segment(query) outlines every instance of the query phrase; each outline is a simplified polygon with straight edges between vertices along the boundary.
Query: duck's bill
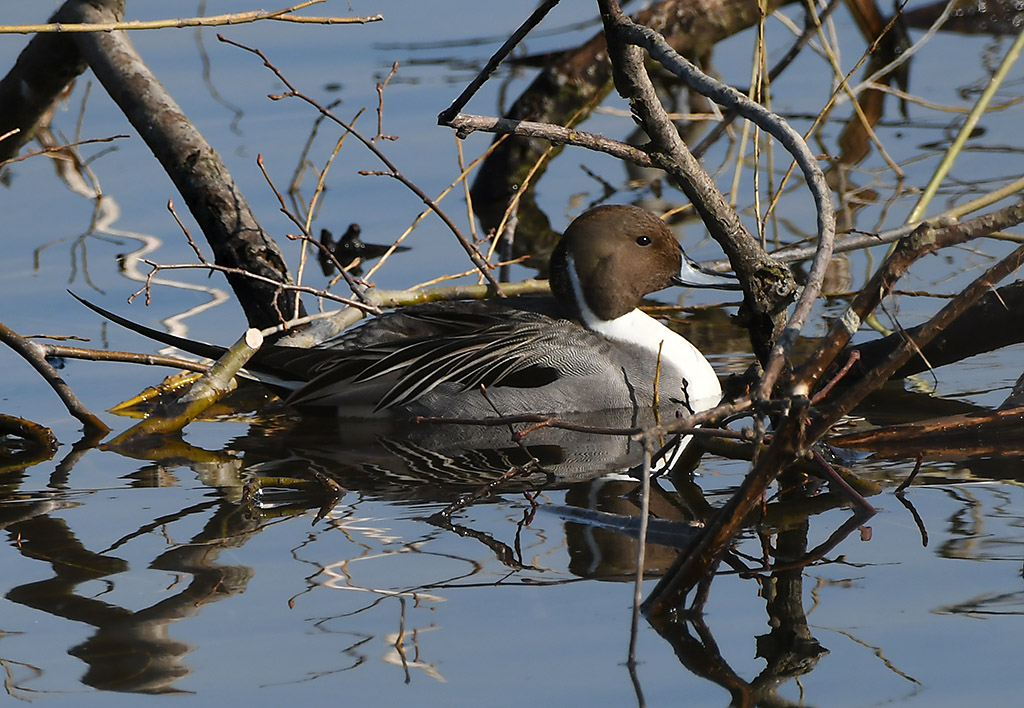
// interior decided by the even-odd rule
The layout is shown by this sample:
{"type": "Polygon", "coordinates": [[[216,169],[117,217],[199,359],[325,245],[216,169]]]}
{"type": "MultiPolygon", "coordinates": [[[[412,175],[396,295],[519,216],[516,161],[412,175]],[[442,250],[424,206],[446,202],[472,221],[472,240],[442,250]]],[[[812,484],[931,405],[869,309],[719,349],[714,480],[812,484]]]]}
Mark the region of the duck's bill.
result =
{"type": "Polygon", "coordinates": [[[740,290],[741,286],[736,276],[730,273],[719,273],[705,268],[684,256],[680,274],[672,278],[675,284],[688,287],[721,289],[726,290],[740,290]]]}

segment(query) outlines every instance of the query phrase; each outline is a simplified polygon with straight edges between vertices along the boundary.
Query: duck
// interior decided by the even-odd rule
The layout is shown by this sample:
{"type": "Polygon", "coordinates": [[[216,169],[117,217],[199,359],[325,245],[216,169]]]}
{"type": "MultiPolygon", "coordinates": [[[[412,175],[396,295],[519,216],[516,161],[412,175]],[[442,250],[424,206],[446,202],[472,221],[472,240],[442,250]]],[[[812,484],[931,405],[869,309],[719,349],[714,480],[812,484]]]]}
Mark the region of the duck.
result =
{"type": "MultiPolygon", "coordinates": [[[[549,269],[550,295],[423,303],[389,311],[308,349],[267,343],[248,362],[244,374],[286,392],[285,402],[298,409],[329,409],[344,417],[386,416],[471,418],[536,414],[565,415],[614,410],[658,408],[668,414],[685,415],[712,408],[723,394],[717,373],[697,347],[638,307],[646,296],[674,285],[735,290],[740,288],[735,276],[705,271],[688,257],[668,225],[653,213],[632,205],[601,205],[585,211],[569,224],[552,254],[549,269]]],[[[148,328],[83,300],[84,304],[114,322],[160,342],[199,356],[218,358],[226,349],[148,328]]]]}

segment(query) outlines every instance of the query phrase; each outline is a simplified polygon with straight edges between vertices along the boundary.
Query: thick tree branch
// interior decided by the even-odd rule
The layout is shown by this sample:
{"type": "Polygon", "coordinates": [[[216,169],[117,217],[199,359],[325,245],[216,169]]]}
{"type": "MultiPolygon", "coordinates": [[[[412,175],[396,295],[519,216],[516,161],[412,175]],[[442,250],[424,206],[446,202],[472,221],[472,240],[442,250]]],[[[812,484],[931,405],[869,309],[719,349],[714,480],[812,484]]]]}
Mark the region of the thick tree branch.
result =
{"type": "MultiPolygon", "coordinates": [[[[180,192],[213,249],[217,263],[254,272],[273,281],[292,283],[287,266],[278,247],[262,229],[218,154],[206,141],[144,63],[123,31],[105,33],[76,34],[75,42],[102,84],[146,142],[180,192]]],[[[303,308],[294,293],[248,278],[227,276],[251,326],[263,329],[293,316],[303,308]]],[[[123,4],[115,0],[71,1],[66,6],[70,18],[82,22],[104,22],[118,20],[123,4]]]]}
{"type": "MultiPolygon", "coordinates": [[[[71,36],[57,34],[35,35],[20,54],[14,66],[0,82],[0,137],[15,129],[17,133],[0,141],[0,162],[13,158],[25,144],[33,138],[40,122],[47,114],[54,103],[87,66],[71,36]]],[[[71,21],[70,8],[66,4],[51,17],[51,21],[71,21]]]]}

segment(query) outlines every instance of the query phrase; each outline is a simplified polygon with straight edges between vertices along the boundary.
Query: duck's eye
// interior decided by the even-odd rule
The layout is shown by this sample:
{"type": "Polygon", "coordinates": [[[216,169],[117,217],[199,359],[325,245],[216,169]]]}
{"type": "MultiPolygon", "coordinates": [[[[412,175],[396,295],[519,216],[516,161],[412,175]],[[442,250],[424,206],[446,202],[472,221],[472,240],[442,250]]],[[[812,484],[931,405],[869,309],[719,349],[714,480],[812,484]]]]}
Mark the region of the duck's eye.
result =
{"type": "Polygon", "coordinates": [[[653,240],[649,236],[645,235],[641,235],[636,238],[637,245],[642,246],[647,246],[651,244],[653,240]]]}

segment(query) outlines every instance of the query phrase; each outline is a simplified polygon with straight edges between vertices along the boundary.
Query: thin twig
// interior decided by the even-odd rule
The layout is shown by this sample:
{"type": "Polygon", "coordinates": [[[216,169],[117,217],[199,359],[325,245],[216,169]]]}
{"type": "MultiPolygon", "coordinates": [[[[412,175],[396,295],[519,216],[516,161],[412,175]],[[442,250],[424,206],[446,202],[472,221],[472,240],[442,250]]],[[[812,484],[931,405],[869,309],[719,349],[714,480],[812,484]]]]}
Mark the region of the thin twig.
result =
{"type": "Polygon", "coordinates": [[[198,263],[160,264],[148,259],[140,259],[152,268],[145,285],[130,296],[129,301],[141,294],[146,293],[148,302],[152,278],[159,270],[207,269],[227,274],[240,276],[276,286],[282,291],[310,294],[321,298],[328,299],[367,312],[378,314],[379,310],[376,306],[332,293],[326,290],[303,285],[282,283],[276,280],[238,268],[225,266],[210,262],[198,263]]]}
{"type": "Polygon", "coordinates": [[[325,2],[325,0],[309,0],[287,8],[271,11],[260,10],[211,16],[143,21],[139,20],[99,23],[53,23],[29,25],[0,25],[0,34],[74,33],[89,32],[107,32],[123,30],[143,30],[244,24],[264,20],[274,20],[305,23],[328,24],[360,24],[383,21],[384,17],[380,14],[358,17],[315,17],[289,16],[290,13],[309,6],[325,2]]]}
{"type": "Polygon", "coordinates": [[[66,358],[93,361],[111,361],[123,363],[132,363],[155,366],[162,366],[204,373],[209,370],[211,364],[204,362],[199,362],[179,357],[107,350],[98,350],[45,343],[37,343],[43,350],[46,357],[66,358]]]}
{"type": "Polygon", "coordinates": [[[894,492],[897,496],[902,495],[905,491],[915,480],[921,469],[924,457],[924,452],[919,452],[913,469],[911,473],[897,488],[894,492]]]}
{"type": "Polygon", "coordinates": [[[390,81],[395,75],[398,69],[399,62],[395,61],[392,66],[390,71],[384,81],[376,83],[376,89],[378,97],[377,118],[377,135],[371,140],[375,141],[379,139],[394,141],[398,139],[397,136],[388,135],[384,135],[382,131],[383,113],[384,91],[390,81]]]}
{"type": "Polygon", "coordinates": [[[488,61],[484,67],[467,87],[453,102],[449,108],[438,115],[438,125],[450,125],[450,123],[497,68],[500,63],[512,50],[546,15],[560,0],[544,0],[530,16],[503,44],[488,61]]]}
{"type": "MultiPolygon", "coordinates": [[[[280,211],[300,229],[303,237],[309,242],[315,244],[337,262],[330,250],[315,240],[311,238],[306,222],[289,209],[283,196],[274,184],[272,179],[266,169],[262,154],[257,154],[257,164],[270,188],[279,201],[280,211]]],[[[370,304],[364,292],[365,288],[361,286],[349,272],[337,264],[338,271],[345,280],[354,296],[362,302],[370,304]]],[[[297,280],[301,279],[301,271],[297,280]]],[[[293,316],[297,316],[297,311],[293,316]]]]}
{"type": "Polygon", "coordinates": [[[445,124],[457,130],[457,136],[464,138],[475,131],[544,139],[552,143],[577,146],[607,154],[643,167],[657,166],[648,153],[634,146],[597,134],[552,124],[468,114],[458,114],[445,124]]]}
{"type": "Polygon", "coordinates": [[[832,389],[850,370],[856,362],[860,359],[860,352],[856,349],[850,352],[847,361],[837,374],[812,397],[812,404],[816,404],[823,400],[832,389]]]}
{"type": "MultiPolygon", "coordinates": [[[[119,139],[126,139],[132,137],[126,134],[119,134],[105,138],[86,139],[51,147],[17,156],[6,160],[0,161],[0,167],[22,161],[39,155],[63,152],[63,151],[86,144],[110,142],[119,139]]],[[[20,132],[19,130],[13,130],[3,136],[0,136],[0,140],[10,135],[20,132]]]]}
{"type": "Polygon", "coordinates": [[[446,212],[417,185],[404,175],[373,141],[365,137],[350,124],[339,118],[316,100],[300,92],[275,65],[273,65],[262,51],[228,39],[218,33],[218,40],[253,54],[260,58],[264,64],[287,88],[288,92],[279,96],[271,95],[272,99],[294,97],[304,101],[341,127],[347,130],[368,148],[387,168],[390,174],[414,193],[436,214],[455,236],[474,264],[499,296],[504,296],[500,284],[491,271],[491,265],[487,263],[473,245],[465,237],[446,212]]]}
{"type": "Polygon", "coordinates": [[[636,650],[642,601],[645,560],[646,542],[650,508],[650,483],[652,459],[651,440],[645,440],[641,478],[641,491],[640,524],[637,542],[637,548],[635,560],[636,566],[634,581],[630,639],[627,659],[627,663],[631,666],[635,666],[636,660],[636,650]]]}

